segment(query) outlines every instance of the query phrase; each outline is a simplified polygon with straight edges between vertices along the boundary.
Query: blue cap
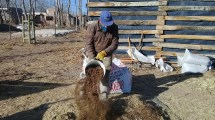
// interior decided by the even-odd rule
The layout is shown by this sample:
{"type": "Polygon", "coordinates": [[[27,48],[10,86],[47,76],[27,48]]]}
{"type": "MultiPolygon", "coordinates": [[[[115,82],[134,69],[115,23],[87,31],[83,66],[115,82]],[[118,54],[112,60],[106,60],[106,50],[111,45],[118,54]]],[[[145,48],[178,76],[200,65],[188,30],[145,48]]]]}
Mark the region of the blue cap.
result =
{"type": "Polygon", "coordinates": [[[103,25],[107,26],[111,26],[113,23],[112,14],[108,11],[102,11],[100,15],[100,20],[103,25]]]}

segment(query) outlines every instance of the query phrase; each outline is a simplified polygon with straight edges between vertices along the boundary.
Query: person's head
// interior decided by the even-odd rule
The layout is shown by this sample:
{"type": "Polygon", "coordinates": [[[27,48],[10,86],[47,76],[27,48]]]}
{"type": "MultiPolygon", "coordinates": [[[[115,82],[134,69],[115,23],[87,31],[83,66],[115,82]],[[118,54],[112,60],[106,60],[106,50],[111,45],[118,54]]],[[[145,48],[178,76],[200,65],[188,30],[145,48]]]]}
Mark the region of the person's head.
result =
{"type": "Polygon", "coordinates": [[[106,32],[108,27],[112,25],[113,25],[113,21],[112,14],[108,11],[102,11],[100,15],[99,21],[101,25],[101,29],[105,32],[106,32]]]}

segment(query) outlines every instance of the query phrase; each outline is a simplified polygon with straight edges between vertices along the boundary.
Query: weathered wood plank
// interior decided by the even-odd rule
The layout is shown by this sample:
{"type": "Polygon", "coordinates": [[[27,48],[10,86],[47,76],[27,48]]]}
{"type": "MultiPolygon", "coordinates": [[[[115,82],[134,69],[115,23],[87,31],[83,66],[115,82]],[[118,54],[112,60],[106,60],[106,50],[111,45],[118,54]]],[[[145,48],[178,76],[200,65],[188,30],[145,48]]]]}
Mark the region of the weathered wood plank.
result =
{"type": "MultiPolygon", "coordinates": [[[[142,42],[162,42],[163,39],[155,38],[143,38],[142,42]]],[[[120,40],[119,38],[119,42],[128,42],[128,40],[126,39],[121,38],[120,40]]],[[[131,39],[132,42],[140,42],[140,37],[139,39],[135,38],[136,39],[131,39]]]]}
{"type": "Polygon", "coordinates": [[[215,21],[215,16],[165,16],[165,20],[175,20],[190,21],[215,21]]]}
{"type": "Polygon", "coordinates": [[[215,40],[215,36],[210,36],[196,35],[160,35],[160,38],[165,38],[163,39],[168,38],[172,38],[185,39],[189,39],[187,40],[191,39],[202,40],[215,40]]]}
{"type": "Polygon", "coordinates": [[[120,7],[135,6],[156,6],[163,5],[167,5],[167,2],[165,1],[160,1],[162,2],[156,1],[150,1],[146,2],[90,2],[86,5],[89,7],[120,7]]]}
{"type": "MultiPolygon", "coordinates": [[[[166,56],[178,56],[176,55],[182,56],[185,54],[180,52],[175,52],[163,51],[159,51],[155,54],[157,55],[166,56]]],[[[192,53],[195,54],[205,56],[215,57],[215,55],[211,54],[204,54],[192,53]]]]}
{"type": "MultiPolygon", "coordinates": [[[[159,51],[163,48],[155,46],[154,46],[144,46],[144,48],[143,46],[141,50],[150,51],[159,51]]],[[[129,46],[118,46],[118,50],[129,50],[130,49],[129,46]]],[[[135,48],[133,47],[132,47],[130,48],[135,48]]]]}
{"type": "MultiPolygon", "coordinates": [[[[158,16],[166,15],[168,14],[164,11],[165,12],[153,11],[110,11],[113,16],[156,16],[160,15],[158,16]]],[[[101,11],[89,11],[88,14],[88,16],[100,16],[101,11]]]]}
{"type": "Polygon", "coordinates": [[[159,9],[162,11],[176,11],[177,10],[178,11],[183,10],[181,11],[185,10],[189,10],[188,11],[192,10],[196,11],[194,10],[207,11],[215,11],[215,7],[213,6],[159,6],[159,9]]]}
{"type": "Polygon", "coordinates": [[[159,21],[155,20],[115,20],[114,22],[119,25],[159,25],[159,21]]]}
{"type": "Polygon", "coordinates": [[[164,16],[157,16],[157,22],[158,20],[160,25],[165,25],[165,20],[164,16]]]}
{"type": "Polygon", "coordinates": [[[215,26],[174,26],[166,25],[162,26],[158,25],[157,28],[157,29],[170,30],[189,30],[204,31],[215,31],[215,26]]]}
{"type": "MultiPolygon", "coordinates": [[[[159,25],[162,23],[156,20],[114,20],[114,22],[118,25],[129,25],[133,26],[138,25],[159,25]]],[[[89,21],[88,20],[87,25],[92,23],[97,21],[89,21]]]]}
{"type": "Polygon", "coordinates": [[[153,45],[160,47],[174,48],[189,49],[204,50],[215,50],[215,46],[209,45],[199,45],[185,44],[171,43],[162,43],[154,42],[153,45]]]}
{"type": "Polygon", "coordinates": [[[157,53],[156,51],[156,56],[163,56],[161,55],[168,56],[172,56],[183,55],[183,53],[179,53],[179,54],[175,52],[170,52],[158,51],[157,53]]]}
{"type": "Polygon", "coordinates": [[[157,30],[119,30],[119,34],[158,34],[162,31],[157,30]]]}

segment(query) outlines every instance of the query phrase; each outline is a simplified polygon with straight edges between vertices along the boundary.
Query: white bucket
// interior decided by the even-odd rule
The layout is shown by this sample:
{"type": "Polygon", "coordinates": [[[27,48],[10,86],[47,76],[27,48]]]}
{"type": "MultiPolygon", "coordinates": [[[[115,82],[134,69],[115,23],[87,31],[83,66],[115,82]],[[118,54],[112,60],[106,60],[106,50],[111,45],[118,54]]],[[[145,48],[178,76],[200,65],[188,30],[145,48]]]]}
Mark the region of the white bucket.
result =
{"type": "Polygon", "coordinates": [[[104,72],[103,76],[104,76],[106,72],[105,65],[100,61],[92,59],[90,62],[89,61],[85,67],[84,65],[84,73],[86,76],[86,68],[90,67],[88,66],[96,65],[100,66],[103,70],[103,74],[104,72]]]}

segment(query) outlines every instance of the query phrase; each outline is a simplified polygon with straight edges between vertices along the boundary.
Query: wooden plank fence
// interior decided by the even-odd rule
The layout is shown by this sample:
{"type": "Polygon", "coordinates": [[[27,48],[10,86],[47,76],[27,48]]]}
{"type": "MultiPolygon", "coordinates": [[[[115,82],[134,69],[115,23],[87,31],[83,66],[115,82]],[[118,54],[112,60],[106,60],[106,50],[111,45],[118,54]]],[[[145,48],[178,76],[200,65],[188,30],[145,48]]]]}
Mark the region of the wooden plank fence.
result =
{"type": "MultiPolygon", "coordinates": [[[[171,56],[175,57],[177,55],[183,55],[183,52],[165,51],[162,49],[165,48],[180,49],[185,50],[183,49],[203,50],[201,51],[208,50],[215,51],[215,44],[210,45],[201,44],[197,44],[181,43],[179,42],[185,40],[214,41],[215,42],[215,35],[180,34],[164,34],[164,31],[188,30],[192,30],[201,32],[204,31],[215,31],[215,26],[203,26],[181,25],[170,25],[166,24],[166,21],[197,22],[215,22],[215,16],[208,16],[204,15],[198,16],[172,16],[167,14],[167,12],[172,11],[193,11],[191,12],[200,11],[215,11],[215,6],[190,6],[186,5],[182,6],[168,6],[168,2],[172,1],[176,2],[180,2],[181,0],[166,0],[150,1],[128,2],[114,2],[114,0],[110,2],[92,2],[88,1],[88,8],[112,8],[135,7],[157,7],[157,11],[128,11],[110,10],[113,16],[155,16],[158,18],[154,20],[128,20],[118,19],[114,22],[119,25],[130,26],[156,26],[156,29],[152,30],[119,30],[119,34],[125,34],[130,35],[134,34],[145,35],[154,35],[154,38],[131,38],[131,42],[137,43],[141,41],[147,43],[151,42],[154,46],[146,46],[142,47],[142,50],[147,51],[156,51],[156,56],[159,57],[171,56]],[[166,39],[181,39],[176,43],[172,43],[166,42],[166,39]]],[[[88,17],[98,17],[102,11],[95,11],[88,10],[88,17]]],[[[214,2],[214,0],[192,0],[195,2],[214,2]]],[[[127,50],[130,48],[127,46],[119,46],[118,50],[127,50]]],[[[128,41],[126,38],[120,38],[119,42],[124,43],[128,41]]],[[[215,57],[215,54],[209,54],[205,53],[203,54],[199,53],[200,55],[204,55],[208,56],[215,57]]],[[[184,1],[193,1],[191,0],[182,0],[184,1]]],[[[91,22],[96,20],[92,20],[91,22]]]]}

